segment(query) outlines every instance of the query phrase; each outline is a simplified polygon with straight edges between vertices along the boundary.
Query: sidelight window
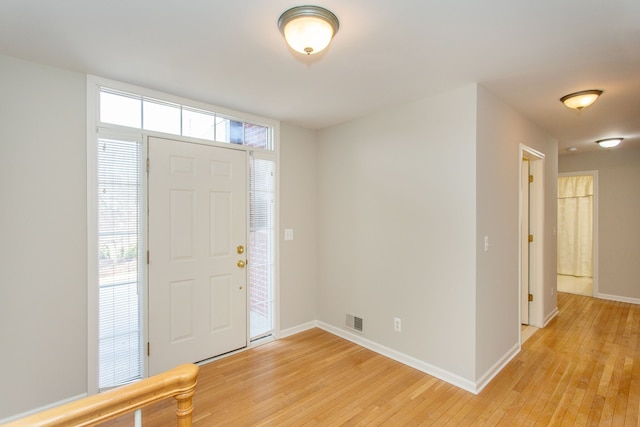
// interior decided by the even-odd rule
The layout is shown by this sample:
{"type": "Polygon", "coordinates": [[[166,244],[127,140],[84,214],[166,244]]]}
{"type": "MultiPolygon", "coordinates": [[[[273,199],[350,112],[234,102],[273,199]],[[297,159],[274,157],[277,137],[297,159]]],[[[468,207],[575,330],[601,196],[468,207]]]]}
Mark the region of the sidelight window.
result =
{"type": "Polygon", "coordinates": [[[99,375],[99,389],[109,388],[140,379],[142,375],[142,335],[140,307],[143,280],[141,250],[143,246],[142,221],[142,144],[138,141],[98,138],[98,180],[98,297],[99,347],[98,351],[99,375]]]}
{"type": "Polygon", "coordinates": [[[273,286],[275,270],[275,175],[275,162],[271,160],[255,158],[253,153],[250,160],[250,220],[249,239],[250,261],[249,265],[250,331],[250,339],[255,340],[273,332],[273,286]]]}

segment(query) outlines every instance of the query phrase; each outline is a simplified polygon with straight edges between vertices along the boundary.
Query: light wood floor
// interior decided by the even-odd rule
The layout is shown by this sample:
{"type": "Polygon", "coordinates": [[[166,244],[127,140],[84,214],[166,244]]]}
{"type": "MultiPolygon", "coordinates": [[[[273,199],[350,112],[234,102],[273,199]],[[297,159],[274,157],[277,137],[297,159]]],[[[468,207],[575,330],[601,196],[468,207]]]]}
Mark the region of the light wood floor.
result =
{"type": "MultiPolygon", "coordinates": [[[[523,346],[521,353],[477,396],[320,330],[314,329],[202,366],[194,402],[194,426],[287,426],[383,425],[392,426],[415,425],[485,426],[566,425],[639,426],[640,396],[640,306],[560,293],[558,297],[560,313],[546,328],[538,330],[523,346]]],[[[143,421],[146,426],[175,425],[173,402],[167,402],[143,411],[143,421]]],[[[130,425],[132,417],[108,424],[117,426],[130,425]]]]}

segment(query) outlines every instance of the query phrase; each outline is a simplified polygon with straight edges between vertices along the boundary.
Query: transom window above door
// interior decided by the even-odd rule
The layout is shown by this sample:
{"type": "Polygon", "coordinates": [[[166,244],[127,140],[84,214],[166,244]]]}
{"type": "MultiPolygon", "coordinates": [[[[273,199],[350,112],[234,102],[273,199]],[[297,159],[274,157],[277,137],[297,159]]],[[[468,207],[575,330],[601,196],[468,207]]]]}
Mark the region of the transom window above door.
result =
{"type": "Polygon", "coordinates": [[[225,143],[236,144],[259,149],[274,150],[269,127],[223,116],[218,113],[175,103],[168,102],[102,87],[100,89],[98,118],[100,123],[146,130],[225,143]]]}

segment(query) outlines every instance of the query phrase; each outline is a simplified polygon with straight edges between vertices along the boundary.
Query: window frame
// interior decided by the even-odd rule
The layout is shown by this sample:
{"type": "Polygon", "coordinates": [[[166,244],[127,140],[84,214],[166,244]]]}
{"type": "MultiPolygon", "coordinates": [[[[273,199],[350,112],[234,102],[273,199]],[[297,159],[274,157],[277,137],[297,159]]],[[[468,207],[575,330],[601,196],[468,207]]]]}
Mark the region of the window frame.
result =
{"type": "MultiPolygon", "coordinates": [[[[112,138],[140,138],[143,145],[143,151],[147,153],[147,141],[149,136],[161,137],[230,149],[252,152],[260,158],[275,161],[275,196],[274,259],[273,308],[273,338],[277,339],[279,335],[279,279],[280,275],[279,260],[279,195],[280,125],[278,121],[216,106],[87,74],[87,240],[87,324],[88,328],[87,369],[87,391],[89,395],[99,393],[98,378],[98,309],[98,255],[97,172],[97,136],[112,138]],[[99,122],[99,93],[101,86],[170,103],[184,105],[189,108],[212,112],[228,118],[266,127],[271,131],[271,150],[225,142],[221,142],[127,127],[99,122]]],[[[143,343],[148,341],[148,318],[146,305],[148,300],[148,289],[147,274],[145,271],[142,292],[143,343]]],[[[146,212],[147,176],[143,174],[143,208],[146,212]]],[[[142,378],[148,377],[148,357],[144,351],[142,378]]],[[[147,251],[146,215],[143,215],[143,239],[145,246],[142,250],[147,251]]],[[[248,348],[258,345],[269,340],[248,343],[248,348]]],[[[247,233],[249,230],[249,218],[247,218],[247,233]]],[[[249,341],[249,329],[247,335],[249,341]]]]}

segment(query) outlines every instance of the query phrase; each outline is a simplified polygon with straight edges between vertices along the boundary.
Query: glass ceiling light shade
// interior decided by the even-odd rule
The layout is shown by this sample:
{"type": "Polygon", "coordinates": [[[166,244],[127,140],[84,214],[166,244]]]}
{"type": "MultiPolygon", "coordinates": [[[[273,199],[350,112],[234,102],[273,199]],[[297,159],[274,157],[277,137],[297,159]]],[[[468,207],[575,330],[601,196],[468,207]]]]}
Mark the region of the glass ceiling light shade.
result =
{"type": "Polygon", "coordinates": [[[604,148],[611,148],[615,147],[620,144],[623,140],[625,138],[606,138],[608,139],[604,139],[596,141],[597,144],[604,148]]]}
{"type": "Polygon", "coordinates": [[[594,103],[603,92],[602,90],[585,90],[563,96],[560,100],[569,108],[580,110],[594,103]]]}
{"type": "Polygon", "coordinates": [[[300,53],[310,55],[320,52],[328,46],[339,27],[339,22],[337,18],[333,13],[326,9],[316,6],[306,5],[308,6],[298,6],[285,11],[280,17],[278,21],[278,27],[289,45],[292,49],[300,53]]]}

